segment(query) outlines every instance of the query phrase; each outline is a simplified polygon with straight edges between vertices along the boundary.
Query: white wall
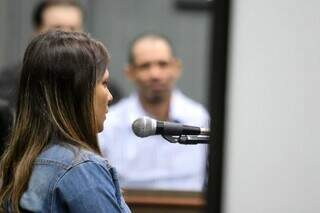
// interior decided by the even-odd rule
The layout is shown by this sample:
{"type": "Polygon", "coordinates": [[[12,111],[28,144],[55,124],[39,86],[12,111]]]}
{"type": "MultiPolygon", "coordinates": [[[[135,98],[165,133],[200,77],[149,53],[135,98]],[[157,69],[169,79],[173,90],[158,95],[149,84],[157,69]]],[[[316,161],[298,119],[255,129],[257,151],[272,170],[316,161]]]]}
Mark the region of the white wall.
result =
{"type": "Polygon", "coordinates": [[[299,0],[233,0],[231,34],[231,42],[229,70],[228,105],[228,113],[226,139],[227,148],[225,178],[225,194],[224,213],[230,213],[290,213],[315,213],[320,211],[320,95],[320,0],[303,1],[299,0]]]}

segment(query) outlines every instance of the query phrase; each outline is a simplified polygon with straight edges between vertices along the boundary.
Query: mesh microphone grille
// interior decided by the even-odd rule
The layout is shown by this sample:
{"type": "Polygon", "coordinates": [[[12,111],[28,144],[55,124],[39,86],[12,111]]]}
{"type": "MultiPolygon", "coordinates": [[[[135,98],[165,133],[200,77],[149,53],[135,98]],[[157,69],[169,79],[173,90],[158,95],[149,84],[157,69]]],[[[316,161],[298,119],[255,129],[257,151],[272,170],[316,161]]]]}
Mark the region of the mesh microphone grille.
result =
{"type": "Polygon", "coordinates": [[[144,118],[139,118],[135,120],[132,124],[132,129],[136,136],[137,135],[139,137],[146,137],[154,134],[156,130],[156,129],[153,124],[153,119],[146,117],[142,117],[144,118]]]}

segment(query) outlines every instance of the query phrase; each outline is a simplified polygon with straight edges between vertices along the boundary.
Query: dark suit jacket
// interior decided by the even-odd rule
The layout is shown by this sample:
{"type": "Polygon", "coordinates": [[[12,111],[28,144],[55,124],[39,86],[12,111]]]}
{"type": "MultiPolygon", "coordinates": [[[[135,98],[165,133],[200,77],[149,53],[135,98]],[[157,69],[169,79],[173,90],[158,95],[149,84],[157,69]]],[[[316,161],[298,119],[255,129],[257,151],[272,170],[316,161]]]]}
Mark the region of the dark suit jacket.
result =
{"type": "Polygon", "coordinates": [[[9,132],[10,126],[12,122],[12,114],[10,110],[8,102],[4,100],[0,99],[0,156],[1,156],[4,150],[6,140],[9,132]]]}
{"type": "Polygon", "coordinates": [[[8,102],[9,106],[12,108],[15,106],[16,96],[18,85],[21,67],[21,65],[19,64],[13,64],[15,65],[10,65],[0,70],[0,99],[2,99],[8,102]]]}

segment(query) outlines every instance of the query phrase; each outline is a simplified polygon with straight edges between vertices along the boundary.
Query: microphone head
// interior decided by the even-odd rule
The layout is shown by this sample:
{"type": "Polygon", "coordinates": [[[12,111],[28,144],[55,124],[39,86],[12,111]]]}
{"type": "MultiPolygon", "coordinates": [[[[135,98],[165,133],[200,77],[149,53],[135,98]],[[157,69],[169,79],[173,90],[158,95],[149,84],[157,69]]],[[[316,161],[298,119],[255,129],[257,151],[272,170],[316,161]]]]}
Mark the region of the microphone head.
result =
{"type": "Polygon", "coordinates": [[[132,129],[136,136],[141,137],[146,137],[152,135],[154,135],[156,132],[157,124],[156,120],[152,119],[148,117],[143,117],[135,120],[132,124],[132,129]]]}

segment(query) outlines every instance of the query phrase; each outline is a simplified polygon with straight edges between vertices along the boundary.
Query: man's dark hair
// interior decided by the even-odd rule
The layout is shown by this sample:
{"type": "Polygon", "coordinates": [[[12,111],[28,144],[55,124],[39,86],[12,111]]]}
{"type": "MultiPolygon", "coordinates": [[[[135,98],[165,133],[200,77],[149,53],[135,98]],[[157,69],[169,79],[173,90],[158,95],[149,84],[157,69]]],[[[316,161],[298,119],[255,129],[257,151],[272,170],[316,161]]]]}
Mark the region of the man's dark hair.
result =
{"type": "Polygon", "coordinates": [[[151,39],[165,41],[163,42],[167,43],[171,50],[173,56],[175,55],[172,43],[166,36],[160,34],[154,33],[145,33],[141,34],[131,41],[129,45],[128,62],[133,65],[135,63],[134,58],[133,49],[137,42],[147,39],[151,39]]]}
{"type": "Polygon", "coordinates": [[[42,25],[43,21],[43,15],[44,11],[50,7],[57,6],[71,6],[77,8],[83,13],[84,13],[83,9],[79,3],[76,2],[78,1],[72,0],[43,0],[34,8],[32,16],[32,23],[34,28],[38,28],[42,25]]]}

